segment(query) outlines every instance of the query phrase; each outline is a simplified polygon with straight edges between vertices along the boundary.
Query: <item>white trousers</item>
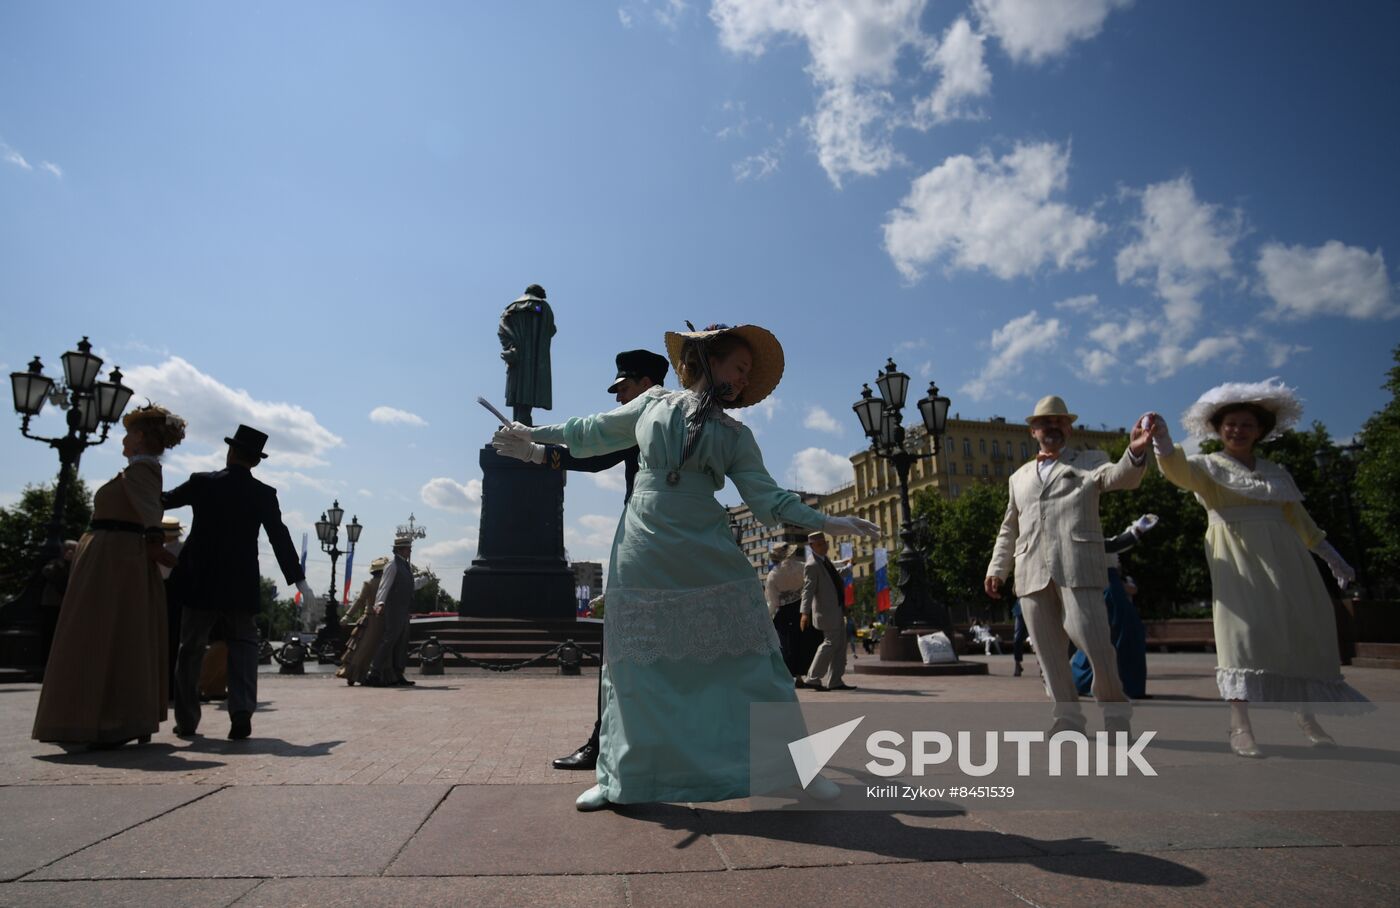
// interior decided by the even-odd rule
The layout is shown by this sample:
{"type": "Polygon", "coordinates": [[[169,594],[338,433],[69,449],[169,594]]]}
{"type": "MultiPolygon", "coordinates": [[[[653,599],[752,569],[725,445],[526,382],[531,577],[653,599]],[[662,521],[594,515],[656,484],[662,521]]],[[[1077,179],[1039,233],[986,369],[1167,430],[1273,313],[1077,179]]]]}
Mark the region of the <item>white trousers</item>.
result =
{"type": "Polygon", "coordinates": [[[1094,672],[1092,692],[1106,716],[1130,716],[1131,707],[1121,685],[1102,590],[1098,588],[1063,588],[1052,581],[1045,589],[1020,596],[1023,617],[1042,668],[1042,674],[1048,694],[1055,703],[1054,716],[1084,723],[1069,662],[1069,643],[1086,653],[1094,672]]]}

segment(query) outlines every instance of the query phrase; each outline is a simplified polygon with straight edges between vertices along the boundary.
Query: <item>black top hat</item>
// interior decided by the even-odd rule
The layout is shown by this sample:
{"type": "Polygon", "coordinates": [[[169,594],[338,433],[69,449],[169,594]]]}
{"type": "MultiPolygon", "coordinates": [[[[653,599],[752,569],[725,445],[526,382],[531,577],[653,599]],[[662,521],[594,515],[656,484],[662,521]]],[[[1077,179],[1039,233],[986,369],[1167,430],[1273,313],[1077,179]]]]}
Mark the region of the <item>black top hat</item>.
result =
{"type": "Polygon", "coordinates": [[[659,385],[663,383],[669,368],[668,361],[663,357],[650,351],[638,349],[619,353],[616,357],[617,375],[614,381],[607,389],[609,393],[614,393],[619,383],[624,379],[646,377],[652,380],[654,384],[659,385]]]}
{"type": "Polygon", "coordinates": [[[226,443],[239,449],[246,454],[265,460],[269,456],[262,451],[268,439],[266,434],[248,426],[240,424],[233,437],[225,437],[226,443]]]}

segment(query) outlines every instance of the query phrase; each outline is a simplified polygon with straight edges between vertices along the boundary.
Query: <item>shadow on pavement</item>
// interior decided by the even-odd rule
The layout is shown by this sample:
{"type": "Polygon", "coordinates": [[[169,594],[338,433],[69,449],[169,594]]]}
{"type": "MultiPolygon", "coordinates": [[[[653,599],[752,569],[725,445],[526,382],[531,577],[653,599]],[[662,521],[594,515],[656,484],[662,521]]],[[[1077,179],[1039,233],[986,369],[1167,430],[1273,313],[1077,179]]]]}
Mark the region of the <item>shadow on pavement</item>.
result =
{"type": "Polygon", "coordinates": [[[217,768],[226,765],[223,761],[192,759],[187,759],[180,756],[181,751],[165,743],[142,745],[128,745],[115,750],[81,751],[67,753],[35,755],[34,759],[61,765],[85,765],[106,768],[156,772],[187,772],[196,770],[217,768]]]}
{"type": "MultiPolygon", "coordinates": [[[[656,811],[654,805],[644,805],[654,809],[642,811],[619,805],[615,812],[635,819],[691,833],[675,847],[684,847],[704,836],[726,836],[868,853],[910,862],[965,861],[1033,864],[1041,870],[1097,880],[1171,887],[1191,887],[1206,884],[1208,877],[1194,869],[1157,856],[1121,851],[1116,846],[1087,837],[1047,840],[986,830],[913,825],[898,821],[895,813],[787,811],[746,812],[697,808],[656,811]],[[1117,859],[1086,862],[1053,860],[1062,856],[1107,856],[1117,859]]],[[[962,810],[902,812],[897,816],[934,819],[960,816],[962,810]]]]}

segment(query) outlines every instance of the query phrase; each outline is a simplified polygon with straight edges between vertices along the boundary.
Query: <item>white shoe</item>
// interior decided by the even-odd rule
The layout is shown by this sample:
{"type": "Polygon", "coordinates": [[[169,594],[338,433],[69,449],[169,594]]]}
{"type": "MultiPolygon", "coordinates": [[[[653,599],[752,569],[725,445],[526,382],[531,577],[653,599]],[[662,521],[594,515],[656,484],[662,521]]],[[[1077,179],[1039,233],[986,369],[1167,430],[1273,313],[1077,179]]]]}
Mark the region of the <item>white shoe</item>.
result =
{"type": "Polygon", "coordinates": [[[1297,712],[1295,716],[1299,726],[1312,746],[1320,748],[1336,748],[1338,743],[1320,725],[1315,716],[1309,713],[1297,712]]]}
{"type": "Polygon", "coordinates": [[[816,801],[833,801],[839,798],[842,790],[833,782],[821,776],[816,776],[804,790],[806,796],[816,801]]]}
{"type": "Polygon", "coordinates": [[[599,810],[609,806],[609,802],[600,785],[594,785],[579,796],[575,803],[576,809],[581,812],[587,812],[599,810]]]}

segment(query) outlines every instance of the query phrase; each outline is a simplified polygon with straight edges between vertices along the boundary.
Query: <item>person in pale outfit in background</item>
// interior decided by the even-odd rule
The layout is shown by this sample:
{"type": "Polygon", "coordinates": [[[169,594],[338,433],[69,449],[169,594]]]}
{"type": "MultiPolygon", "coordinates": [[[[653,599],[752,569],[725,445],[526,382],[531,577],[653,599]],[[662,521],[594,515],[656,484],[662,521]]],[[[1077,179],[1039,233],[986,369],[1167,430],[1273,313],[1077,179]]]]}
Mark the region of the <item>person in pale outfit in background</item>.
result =
{"type": "Polygon", "coordinates": [[[784,661],[792,675],[796,687],[803,686],[806,666],[801,661],[800,605],[804,580],[804,560],[801,546],[795,547],[789,544],[782,544],[775,547],[770,554],[774,566],[765,580],[765,597],[782,652],[784,661]]]}
{"type": "Polygon", "coordinates": [[[1263,756],[1253,735],[1247,704],[1285,703],[1294,709],[1304,736],[1315,746],[1332,747],[1336,743],[1317,721],[1315,713],[1356,714],[1374,707],[1342,677],[1333,607],[1318,570],[1309,556],[1310,550],[1326,563],[1343,590],[1356,575],[1305,510],[1301,493],[1286,469],[1254,453],[1256,444],[1294,425],[1303,412],[1295,391],[1274,379],[1260,383],[1225,383],[1206,392],[1183,416],[1183,424],[1195,438],[1219,437],[1223,451],[1187,456],[1180,446],[1173,445],[1165,423],[1158,423],[1153,440],[1159,466],[1166,479],[1194,493],[1210,517],[1204,544],[1211,576],[1218,689],[1231,708],[1229,740],[1233,752],[1246,758],[1263,756]]]}
{"type": "Polygon", "coordinates": [[[415,579],[410,561],[413,539],[405,536],[396,538],[393,548],[393,558],[384,571],[372,607],[373,612],[383,617],[383,633],[373,657],[368,675],[362,683],[367,686],[416,686],[406,675],[406,649],[410,626],[415,579]]]}
{"type": "Polygon", "coordinates": [[[382,612],[375,612],[372,608],[382,581],[382,576],[391,559],[381,556],[372,560],[370,567],[371,578],[365,581],[355,600],[341,621],[352,628],[337,676],[344,679],[350,686],[363,681],[369,672],[371,662],[383,636],[384,620],[382,612]]]}

